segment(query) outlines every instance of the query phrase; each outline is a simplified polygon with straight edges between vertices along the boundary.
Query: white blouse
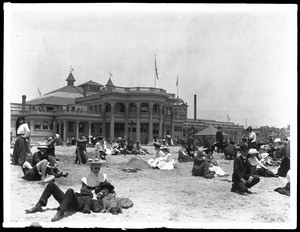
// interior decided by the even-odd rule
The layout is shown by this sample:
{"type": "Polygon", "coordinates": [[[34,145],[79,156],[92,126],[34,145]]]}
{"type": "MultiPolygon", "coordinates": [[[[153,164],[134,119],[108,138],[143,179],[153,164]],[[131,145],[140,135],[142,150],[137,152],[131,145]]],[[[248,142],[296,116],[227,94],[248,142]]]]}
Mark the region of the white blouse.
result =
{"type": "Polygon", "coordinates": [[[17,130],[17,134],[24,134],[26,138],[28,135],[29,137],[30,131],[29,127],[27,123],[24,123],[20,125],[17,130]]]}

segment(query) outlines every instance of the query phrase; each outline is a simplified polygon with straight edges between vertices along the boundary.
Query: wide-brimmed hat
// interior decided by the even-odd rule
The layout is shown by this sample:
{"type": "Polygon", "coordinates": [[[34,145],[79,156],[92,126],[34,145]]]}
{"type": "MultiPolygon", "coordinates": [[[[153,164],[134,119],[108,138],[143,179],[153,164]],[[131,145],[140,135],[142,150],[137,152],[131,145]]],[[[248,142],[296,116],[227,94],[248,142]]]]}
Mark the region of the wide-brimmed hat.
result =
{"type": "Polygon", "coordinates": [[[106,160],[98,159],[93,159],[89,158],[86,163],[87,165],[91,166],[100,165],[106,162],[104,161],[106,160]]]}
{"type": "Polygon", "coordinates": [[[162,146],[164,147],[160,147],[160,150],[165,150],[169,152],[170,152],[170,148],[166,146],[162,146]]]}
{"type": "Polygon", "coordinates": [[[44,149],[48,149],[48,146],[45,144],[42,144],[38,145],[37,149],[39,150],[44,149]]]}
{"type": "Polygon", "coordinates": [[[119,146],[119,144],[117,143],[113,143],[112,146],[112,148],[117,149],[119,146]]]}
{"type": "Polygon", "coordinates": [[[251,131],[252,130],[252,126],[250,126],[245,130],[247,131],[251,131]]]}
{"type": "Polygon", "coordinates": [[[78,139],[77,142],[87,142],[88,141],[85,136],[82,136],[81,139],[78,139]]]}
{"type": "Polygon", "coordinates": [[[248,154],[252,155],[253,154],[258,154],[258,151],[256,149],[252,148],[250,150],[249,148],[248,154]]]}
{"type": "Polygon", "coordinates": [[[105,188],[107,188],[110,193],[113,189],[114,191],[114,186],[108,182],[106,181],[103,182],[100,182],[99,186],[97,188],[98,191],[100,191],[105,188]]]}
{"type": "Polygon", "coordinates": [[[161,147],[161,144],[157,142],[155,142],[152,144],[156,147],[161,147]]]}

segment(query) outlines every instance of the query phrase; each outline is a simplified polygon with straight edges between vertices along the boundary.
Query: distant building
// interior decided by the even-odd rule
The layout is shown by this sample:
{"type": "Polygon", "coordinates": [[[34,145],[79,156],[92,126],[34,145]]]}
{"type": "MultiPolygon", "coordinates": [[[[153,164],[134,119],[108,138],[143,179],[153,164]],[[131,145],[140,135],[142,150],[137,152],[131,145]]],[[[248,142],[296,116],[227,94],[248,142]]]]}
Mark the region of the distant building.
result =
{"type": "Polygon", "coordinates": [[[186,139],[187,135],[186,130],[191,127],[204,128],[211,125],[216,126],[221,125],[226,133],[230,134],[232,139],[236,141],[240,140],[240,134],[244,127],[231,123],[219,122],[212,120],[200,120],[198,121],[187,119],[187,111],[188,105],[181,99],[163,89],[150,87],[121,87],[115,86],[110,77],[105,85],[97,83],[91,80],[78,86],[74,85],[75,79],[71,71],[66,80],[68,85],[26,102],[26,95],[22,95],[22,104],[11,103],[11,141],[15,141],[15,123],[18,116],[23,115],[30,126],[31,132],[31,142],[35,143],[44,138],[53,134],[59,134],[64,142],[72,138],[78,138],[83,135],[88,136],[99,136],[99,135],[113,139],[120,137],[132,138],[134,142],[148,143],[152,143],[154,138],[162,138],[169,134],[174,139],[186,139]]]}

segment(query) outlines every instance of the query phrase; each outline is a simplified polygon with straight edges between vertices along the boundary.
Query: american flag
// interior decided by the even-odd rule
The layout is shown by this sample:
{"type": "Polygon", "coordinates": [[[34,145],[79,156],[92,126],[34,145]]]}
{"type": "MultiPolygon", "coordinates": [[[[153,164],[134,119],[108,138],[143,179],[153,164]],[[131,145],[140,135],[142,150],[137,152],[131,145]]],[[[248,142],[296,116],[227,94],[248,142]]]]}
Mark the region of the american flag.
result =
{"type": "Polygon", "coordinates": [[[157,65],[156,58],[156,54],[155,56],[155,70],[156,78],[159,79],[158,76],[157,65]]]}

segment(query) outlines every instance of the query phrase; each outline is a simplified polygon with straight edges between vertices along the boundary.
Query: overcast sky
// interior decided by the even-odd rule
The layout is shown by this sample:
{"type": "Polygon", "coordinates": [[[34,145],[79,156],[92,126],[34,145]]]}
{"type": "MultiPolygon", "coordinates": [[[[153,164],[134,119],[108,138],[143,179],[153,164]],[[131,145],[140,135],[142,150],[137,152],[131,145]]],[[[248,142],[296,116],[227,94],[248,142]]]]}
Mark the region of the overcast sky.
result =
{"type": "Polygon", "coordinates": [[[27,95],[27,100],[37,98],[37,88],[44,94],[66,85],[66,79],[70,72],[70,66],[74,68],[75,86],[91,80],[103,84],[107,82],[110,72],[114,84],[118,86],[131,87],[141,86],[155,87],[155,66],[154,57],[156,56],[159,78],[156,82],[156,87],[177,95],[176,79],[178,74],[179,83],[178,87],[179,97],[189,104],[188,117],[194,119],[194,94],[197,94],[197,118],[227,121],[227,114],[232,122],[242,125],[255,126],[270,125],[268,126],[284,127],[292,123],[292,116],[296,109],[296,42],[296,14],[296,5],[236,5],[230,4],[222,5],[184,4],[116,5],[111,6],[95,4],[88,5],[68,4],[57,4],[53,6],[49,4],[22,5],[12,4],[9,11],[10,24],[4,24],[9,31],[6,35],[11,44],[7,47],[5,82],[5,96],[9,96],[9,102],[21,103],[22,95],[27,95]]]}

